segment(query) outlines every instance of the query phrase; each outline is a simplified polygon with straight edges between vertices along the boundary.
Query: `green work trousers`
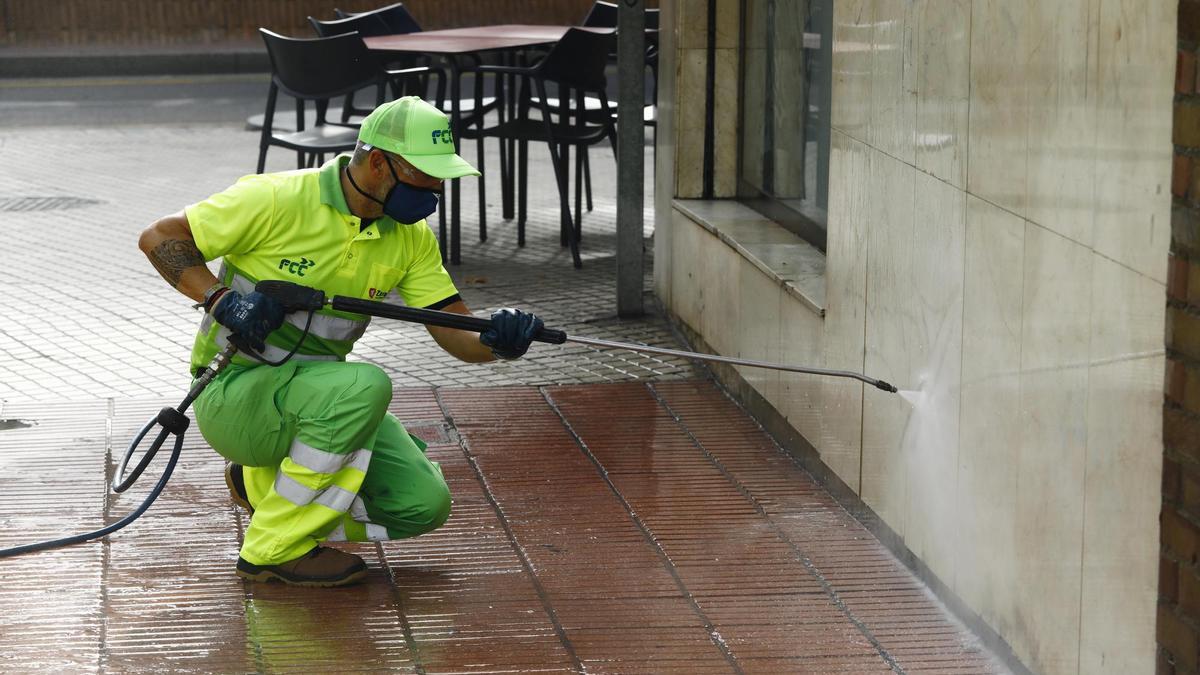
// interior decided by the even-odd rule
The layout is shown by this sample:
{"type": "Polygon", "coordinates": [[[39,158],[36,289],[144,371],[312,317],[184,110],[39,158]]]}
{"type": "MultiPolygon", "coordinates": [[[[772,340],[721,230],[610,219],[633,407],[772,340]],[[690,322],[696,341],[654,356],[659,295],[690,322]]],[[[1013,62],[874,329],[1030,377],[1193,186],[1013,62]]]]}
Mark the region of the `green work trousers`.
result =
{"type": "Polygon", "coordinates": [[[439,467],[424,455],[425,444],[410,435],[387,409],[392,392],[390,379],[376,366],[362,363],[292,360],[280,367],[232,365],[205,389],[194,405],[196,421],[207,442],[225,458],[242,465],[249,501],[255,510],[245,534],[241,557],[255,565],[278,564],[302,556],[322,541],[363,541],[412,537],[440,527],[450,514],[450,495],[439,467]]]}

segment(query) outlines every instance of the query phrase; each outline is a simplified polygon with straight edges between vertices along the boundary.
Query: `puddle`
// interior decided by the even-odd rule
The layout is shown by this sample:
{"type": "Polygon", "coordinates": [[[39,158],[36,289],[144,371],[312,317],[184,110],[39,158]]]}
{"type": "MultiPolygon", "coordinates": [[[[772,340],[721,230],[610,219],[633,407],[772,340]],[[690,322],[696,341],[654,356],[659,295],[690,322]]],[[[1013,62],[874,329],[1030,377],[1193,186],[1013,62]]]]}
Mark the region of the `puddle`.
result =
{"type": "Polygon", "coordinates": [[[36,426],[36,421],[30,420],[0,418],[0,431],[25,428],[36,426]]]}

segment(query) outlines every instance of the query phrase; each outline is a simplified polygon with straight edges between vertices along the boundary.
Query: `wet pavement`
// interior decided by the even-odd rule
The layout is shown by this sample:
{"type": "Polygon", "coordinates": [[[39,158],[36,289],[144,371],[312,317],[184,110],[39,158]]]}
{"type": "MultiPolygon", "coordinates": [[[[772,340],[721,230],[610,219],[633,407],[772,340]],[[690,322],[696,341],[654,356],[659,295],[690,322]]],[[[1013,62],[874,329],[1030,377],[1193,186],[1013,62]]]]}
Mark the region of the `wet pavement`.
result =
{"type": "MultiPolygon", "coordinates": [[[[245,519],[223,488],[222,462],[193,430],[171,484],[145,517],[105,541],[0,561],[1,670],[75,672],[515,672],[917,672],[992,673],[1002,669],[908,572],[732,402],[706,380],[601,385],[477,388],[409,388],[398,390],[391,410],[430,445],[430,456],[441,464],[455,499],[451,517],[443,529],[411,540],[347,546],[371,565],[366,583],[347,589],[300,589],[242,582],[232,574],[245,519]]],[[[133,509],[154,479],[149,475],[128,494],[112,495],[103,481],[128,440],[159,402],[100,402],[89,404],[16,404],[5,413],[37,424],[2,432],[7,488],[0,496],[0,547],[100,526],[133,509]]]]}
{"type": "MultiPolygon", "coordinates": [[[[191,429],[175,476],[153,508],[132,526],[98,543],[0,560],[0,672],[733,672],[760,673],[899,672],[980,673],[1005,671],[905,568],[700,371],[687,362],[568,346],[539,346],[518,362],[467,367],[441,354],[420,327],[376,321],[354,354],[386,369],[397,386],[392,409],[441,464],[455,498],[451,518],[442,529],[412,540],[346,546],[366,559],[372,572],[359,587],[322,590],[244,583],[232,574],[246,517],[228,501],[220,458],[191,429]]],[[[160,457],[134,489],[118,496],[107,489],[116,462],[144,420],[185,393],[187,353],[198,316],[153,271],[135,247],[137,232],[155,218],[222,188],[253,167],[257,136],[232,122],[192,111],[179,126],[135,114],[116,126],[77,129],[78,110],[58,117],[51,106],[39,125],[26,117],[8,128],[0,118],[0,282],[5,290],[0,327],[0,548],[102,527],[131,511],[146,495],[164,463],[160,457]]],[[[452,271],[469,304],[480,313],[505,304],[531,308],[568,333],[680,347],[664,318],[615,319],[613,163],[603,148],[593,155],[597,209],[584,220],[584,269],[576,271],[557,240],[557,196],[552,190],[531,194],[530,243],[523,250],[493,204],[487,243],[476,241],[474,189],[466,190],[464,265],[452,271]]],[[[130,84],[92,95],[108,116],[130,84]]],[[[223,110],[253,108],[238,97],[245,79],[233,79],[223,110]]],[[[172,89],[157,96],[185,108],[198,97],[172,89]]],[[[268,168],[289,169],[293,156],[273,149],[268,168]]],[[[531,185],[551,185],[548,166],[535,164],[531,185]]],[[[16,110],[21,100],[0,84],[0,97],[16,110]]],[[[51,90],[29,100],[58,100],[51,90]]]]}

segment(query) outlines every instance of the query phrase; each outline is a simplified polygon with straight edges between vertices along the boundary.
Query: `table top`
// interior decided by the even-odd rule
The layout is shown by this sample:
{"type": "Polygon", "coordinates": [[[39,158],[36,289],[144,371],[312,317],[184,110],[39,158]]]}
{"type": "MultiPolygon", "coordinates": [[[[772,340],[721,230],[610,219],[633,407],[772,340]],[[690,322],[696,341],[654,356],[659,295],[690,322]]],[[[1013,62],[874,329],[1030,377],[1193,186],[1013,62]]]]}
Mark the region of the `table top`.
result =
{"type": "MultiPolygon", "coordinates": [[[[469,27],[365,38],[365,42],[369,50],[380,51],[434,54],[460,54],[527,47],[555,43],[573,26],[506,24],[490,26],[469,27]]],[[[583,28],[592,32],[611,33],[613,29],[583,28]]]]}

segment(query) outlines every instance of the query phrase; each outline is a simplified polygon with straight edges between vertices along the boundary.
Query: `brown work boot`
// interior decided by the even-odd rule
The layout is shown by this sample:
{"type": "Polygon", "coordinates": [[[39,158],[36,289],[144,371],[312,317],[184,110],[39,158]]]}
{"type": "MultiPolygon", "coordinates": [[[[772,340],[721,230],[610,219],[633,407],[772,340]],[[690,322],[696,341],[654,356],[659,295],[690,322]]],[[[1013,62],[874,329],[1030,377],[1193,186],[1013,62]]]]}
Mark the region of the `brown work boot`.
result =
{"type": "Polygon", "coordinates": [[[242,465],[230,462],[226,464],[224,473],[225,477],[225,481],[230,492],[231,500],[238,506],[246,510],[249,514],[253,515],[254,510],[248,499],[246,487],[244,482],[242,465]]]}
{"type": "Polygon", "coordinates": [[[365,562],[358,556],[332,548],[316,547],[307,553],[296,559],[275,565],[254,565],[239,556],[236,568],[237,575],[248,580],[257,581],[279,580],[291,585],[317,587],[330,587],[350,584],[361,580],[367,573],[365,562]]]}

